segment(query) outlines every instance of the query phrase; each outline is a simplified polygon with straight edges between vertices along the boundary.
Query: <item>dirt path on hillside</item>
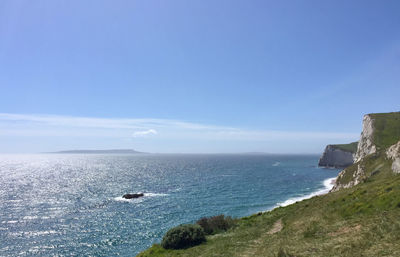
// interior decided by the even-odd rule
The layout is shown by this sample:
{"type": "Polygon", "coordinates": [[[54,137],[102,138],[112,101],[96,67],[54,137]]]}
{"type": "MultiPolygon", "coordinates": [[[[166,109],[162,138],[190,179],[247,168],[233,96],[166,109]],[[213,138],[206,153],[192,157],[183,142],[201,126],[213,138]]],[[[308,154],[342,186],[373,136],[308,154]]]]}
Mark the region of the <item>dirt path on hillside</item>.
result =
{"type": "Polygon", "coordinates": [[[256,252],[261,245],[263,244],[263,240],[265,240],[267,236],[265,235],[271,235],[280,232],[283,228],[283,226],[282,219],[280,219],[275,222],[270,230],[269,231],[262,235],[257,239],[253,241],[249,244],[248,249],[243,253],[239,255],[245,257],[250,257],[257,256],[256,253],[256,252]]]}
{"type": "Polygon", "coordinates": [[[281,231],[283,227],[282,219],[280,219],[274,223],[273,227],[269,230],[267,234],[274,234],[281,231]]]}

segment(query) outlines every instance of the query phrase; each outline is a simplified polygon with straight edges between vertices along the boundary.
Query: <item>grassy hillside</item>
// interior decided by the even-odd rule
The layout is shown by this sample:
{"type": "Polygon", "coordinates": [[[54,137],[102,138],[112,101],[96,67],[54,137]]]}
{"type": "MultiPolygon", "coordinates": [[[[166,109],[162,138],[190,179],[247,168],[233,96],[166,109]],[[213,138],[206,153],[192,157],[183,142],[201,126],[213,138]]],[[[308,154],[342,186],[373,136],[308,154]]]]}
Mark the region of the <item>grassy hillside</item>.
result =
{"type": "Polygon", "coordinates": [[[374,121],[374,127],[375,131],[373,140],[375,145],[380,149],[384,149],[396,143],[400,140],[400,112],[394,112],[390,113],[383,113],[369,114],[374,121]]]}
{"type": "Polygon", "coordinates": [[[345,144],[341,144],[331,145],[334,147],[341,150],[348,152],[355,153],[357,150],[358,142],[351,142],[353,143],[345,144]]]}
{"type": "Polygon", "coordinates": [[[277,256],[281,257],[288,256],[322,256],[326,257],[335,256],[400,256],[400,175],[393,174],[390,169],[390,162],[379,167],[379,172],[371,172],[365,182],[354,187],[307,200],[285,207],[278,208],[270,212],[258,214],[240,219],[237,227],[227,232],[207,237],[207,242],[201,245],[183,250],[165,250],[157,244],[137,256],[143,257],[152,256],[230,256],[277,256]],[[276,229],[281,224],[282,230],[276,229]]]}

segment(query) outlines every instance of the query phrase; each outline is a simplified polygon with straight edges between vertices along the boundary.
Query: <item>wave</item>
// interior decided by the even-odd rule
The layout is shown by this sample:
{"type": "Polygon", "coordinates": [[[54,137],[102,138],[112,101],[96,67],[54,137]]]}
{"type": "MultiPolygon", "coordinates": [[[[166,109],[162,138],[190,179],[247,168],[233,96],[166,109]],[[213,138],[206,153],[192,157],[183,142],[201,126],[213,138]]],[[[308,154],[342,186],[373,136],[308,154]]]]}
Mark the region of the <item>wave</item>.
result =
{"type": "Polygon", "coordinates": [[[121,196],[116,197],[114,199],[115,201],[128,202],[133,202],[131,201],[135,199],[126,199],[121,196]]]}
{"type": "Polygon", "coordinates": [[[332,178],[329,178],[324,180],[323,183],[324,188],[306,195],[290,198],[287,200],[283,202],[277,204],[274,208],[278,207],[282,207],[287,206],[300,201],[311,198],[318,195],[322,195],[327,193],[333,188],[336,177],[332,178]]]}
{"type": "Polygon", "coordinates": [[[148,196],[149,197],[165,196],[167,196],[170,194],[160,193],[152,193],[148,192],[150,193],[144,193],[144,197],[148,196]]]}
{"type": "Polygon", "coordinates": [[[143,200],[144,198],[153,197],[160,197],[167,196],[170,194],[158,193],[146,192],[148,193],[142,193],[145,195],[142,197],[131,199],[126,199],[121,196],[115,197],[114,200],[124,202],[130,202],[134,201],[143,200]]]}
{"type": "Polygon", "coordinates": [[[278,162],[276,162],[273,164],[271,165],[275,167],[280,165],[282,163],[278,162]]]}

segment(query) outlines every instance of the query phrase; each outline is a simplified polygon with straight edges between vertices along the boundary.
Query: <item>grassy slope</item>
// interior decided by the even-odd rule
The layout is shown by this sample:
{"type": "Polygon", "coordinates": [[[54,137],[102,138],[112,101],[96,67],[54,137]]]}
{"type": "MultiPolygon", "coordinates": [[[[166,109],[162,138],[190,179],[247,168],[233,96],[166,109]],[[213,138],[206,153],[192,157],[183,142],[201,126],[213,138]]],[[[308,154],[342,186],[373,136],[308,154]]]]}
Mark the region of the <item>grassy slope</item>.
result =
{"type": "Polygon", "coordinates": [[[158,244],[138,255],[141,257],[152,256],[264,256],[278,256],[278,252],[282,249],[293,256],[322,256],[326,257],[335,256],[400,256],[400,175],[393,174],[390,169],[389,164],[383,166],[363,183],[357,186],[307,200],[285,207],[278,208],[270,212],[242,218],[237,227],[228,232],[208,237],[207,243],[184,250],[164,250],[158,244]],[[282,231],[271,235],[267,233],[278,219],[282,219],[284,225],[282,231]]]}
{"type": "Polygon", "coordinates": [[[394,112],[390,113],[383,113],[369,114],[374,121],[374,127],[375,131],[374,136],[374,144],[380,149],[384,149],[396,143],[400,140],[400,112],[394,112]]]}
{"type": "Polygon", "coordinates": [[[341,144],[331,145],[334,147],[341,150],[349,152],[354,153],[358,150],[357,149],[358,142],[351,142],[353,143],[345,144],[341,144]]]}
{"type": "MultiPolygon", "coordinates": [[[[382,172],[383,171],[387,171],[391,169],[391,162],[386,159],[386,156],[384,150],[379,153],[371,154],[358,163],[348,167],[344,171],[344,176],[338,177],[336,183],[339,184],[347,184],[354,179],[354,174],[357,170],[359,165],[365,170],[365,174],[361,180],[365,180],[372,176],[382,172]]],[[[389,176],[392,174],[388,172],[383,172],[384,176],[389,176]]]]}

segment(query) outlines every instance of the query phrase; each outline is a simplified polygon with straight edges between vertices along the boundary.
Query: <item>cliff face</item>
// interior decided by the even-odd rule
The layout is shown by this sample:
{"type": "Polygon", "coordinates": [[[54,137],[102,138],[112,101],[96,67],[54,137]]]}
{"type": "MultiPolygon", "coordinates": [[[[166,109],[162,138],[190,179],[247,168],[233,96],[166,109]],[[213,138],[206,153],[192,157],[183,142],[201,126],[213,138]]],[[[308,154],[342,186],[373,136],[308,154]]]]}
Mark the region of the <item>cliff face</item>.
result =
{"type": "Polygon", "coordinates": [[[396,144],[395,144],[389,148],[388,149],[386,152],[387,158],[393,161],[392,164],[391,169],[392,167],[393,172],[398,173],[400,173],[400,141],[396,144]]]}
{"type": "Polygon", "coordinates": [[[339,173],[332,191],[336,191],[342,188],[348,188],[358,184],[364,181],[370,177],[382,172],[384,169],[388,172],[400,173],[400,112],[391,113],[368,114],[363,117],[363,128],[354,158],[354,164],[348,167],[339,173]]]}
{"type": "Polygon", "coordinates": [[[318,164],[319,166],[340,168],[347,167],[353,164],[353,153],[349,151],[345,151],[339,148],[334,145],[327,145],[325,149],[323,154],[320,159],[318,164]]]}
{"type": "Polygon", "coordinates": [[[369,116],[368,114],[364,116],[363,121],[363,127],[358,146],[357,151],[354,158],[354,162],[358,162],[359,161],[363,158],[368,155],[376,152],[376,147],[373,142],[373,132],[374,134],[373,120],[370,115],[369,116]]]}
{"type": "Polygon", "coordinates": [[[360,183],[366,179],[365,169],[364,167],[361,163],[357,163],[341,171],[338,176],[335,182],[335,184],[331,190],[331,192],[337,191],[343,188],[349,188],[354,186],[360,183]]]}
{"type": "Polygon", "coordinates": [[[373,141],[374,135],[374,131],[373,120],[369,114],[363,116],[363,126],[361,134],[356,153],[354,155],[354,166],[344,170],[340,172],[333,188],[331,191],[336,191],[342,188],[348,188],[356,185],[362,182],[366,178],[364,165],[360,162],[367,156],[376,153],[376,147],[373,141]]]}

